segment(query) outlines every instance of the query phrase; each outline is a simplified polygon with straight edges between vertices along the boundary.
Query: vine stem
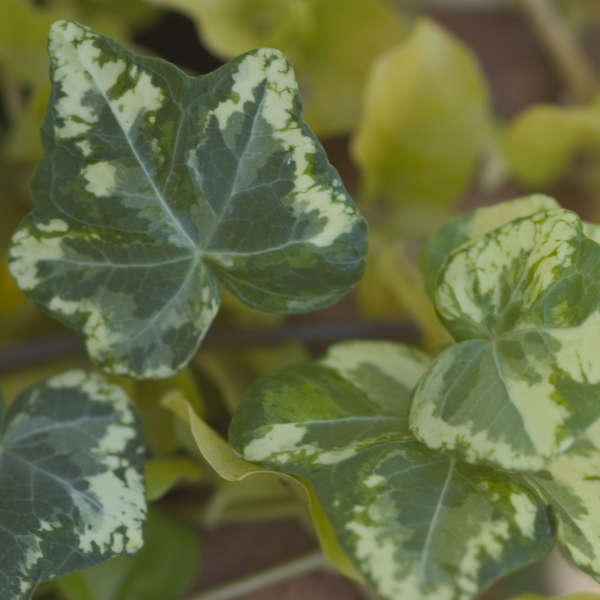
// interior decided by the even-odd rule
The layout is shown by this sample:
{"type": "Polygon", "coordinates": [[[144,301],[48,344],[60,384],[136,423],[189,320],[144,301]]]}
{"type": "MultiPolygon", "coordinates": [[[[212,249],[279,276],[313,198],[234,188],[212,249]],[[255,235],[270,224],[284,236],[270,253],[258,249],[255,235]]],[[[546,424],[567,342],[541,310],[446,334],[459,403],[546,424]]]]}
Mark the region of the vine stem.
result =
{"type": "Polygon", "coordinates": [[[192,597],[188,600],[231,600],[241,595],[246,594],[315,570],[330,567],[321,551],[315,551],[290,561],[242,578],[227,584],[213,588],[192,597]]]}
{"type": "Polygon", "coordinates": [[[578,103],[585,104],[593,98],[597,89],[596,77],[593,66],[586,55],[582,52],[575,38],[565,26],[557,12],[551,0],[521,0],[521,4],[540,40],[544,44],[556,67],[574,99],[578,103]]]}

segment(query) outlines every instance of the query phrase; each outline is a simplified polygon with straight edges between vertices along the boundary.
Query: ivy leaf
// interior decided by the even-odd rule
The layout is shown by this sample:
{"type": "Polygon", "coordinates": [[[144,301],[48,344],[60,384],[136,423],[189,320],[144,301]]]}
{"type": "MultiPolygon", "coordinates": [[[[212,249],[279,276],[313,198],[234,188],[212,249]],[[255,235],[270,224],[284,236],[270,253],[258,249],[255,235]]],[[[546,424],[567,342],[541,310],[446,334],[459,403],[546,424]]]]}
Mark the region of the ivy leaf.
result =
{"type": "Polygon", "coordinates": [[[205,76],[192,78],[162,60],[136,57],[114,41],[73,22],[58,21],[50,32],[52,94],[42,133],[45,153],[32,184],[36,205],[12,238],[11,271],[21,288],[54,316],[85,335],[89,354],[108,371],[139,378],[164,378],[189,362],[218,309],[220,282],[251,307],[270,312],[308,312],[337,302],[358,280],[363,270],[367,228],[320,145],[300,119],[301,105],[291,65],[277,50],[258,49],[205,76]]]}
{"type": "Polygon", "coordinates": [[[560,107],[548,105],[535,106],[523,112],[512,122],[504,133],[503,146],[510,170],[519,180],[528,185],[538,187],[549,184],[565,174],[578,153],[587,150],[600,151],[600,98],[596,98],[591,104],[585,106],[569,107],[560,107]]]}
{"type": "Polygon", "coordinates": [[[17,600],[30,598],[36,583],[102,562],[113,555],[136,552],[142,545],[142,530],[146,512],[143,477],[143,446],[138,418],[126,394],[101,376],[74,370],[53,377],[23,393],[4,414],[0,450],[0,543],[4,557],[0,569],[0,597],[17,600]]]}
{"type": "Polygon", "coordinates": [[[411,436],[407,421],[411,390],[428,365],[426,357],[399,345],[383,342],[352,342],[335,345],[323,360],[284,369],[257,381],[248,391],[234,417],[230,431],[231,444],[241,456],[264,467],[302,477],[311,483],[319,501],[332,523],[341,544],[382,598],[463,599],[475,598],[498,577],[542,557],[552,546],[553,536],[542,504],[524,487],[513,483],[509,477],[486,468],[469,465],[430,450],[411,436]]]}
{"type": "Polygon", "coordinates": [[[228,59],[257,47],[265,46],[281,50],[289,57],[295,66],[305,104],[305,118],[309,125],[321,136],[344,133],[355,125],[360,115],[363,89],[372,63],[381,53],[404,39],[406,28],[403,18],[388,0],[329,0],[325,2],[318,0],[150,0],[153,4],[181,11],[193,19],[204,44],[216,55],[228,59]]]}
{"type": "Polygon", "coordinates": [[[598,444],[600,440],[600,423],[596,422],[585,435],[576,441],[569,450],[559,456],[542,471],[524,475],[525,479],[551,507],[556,523],[558,541],[564,551],[579,568],[598,579],[600,575],[600,526],[597,517],[600,506],[600,476],[598,472],[600,461],[600,450],[598,444]]]}
{"type": "Polygon", "coordinates": [[[193,528],[154,509],[149,512],[146,538],[143,548],[133,556],[116,557],[100,565],[67,576],[57,581],[58,587],[68,600],[145,600],[149,598],[153,600],[179,600],[188,587],[192,584],[197,572],[199,560],[199,535],[193,528]]]}
{"type": "MultiPolygon", "coordinates": [[[[163,404],[188,424],[201,453],[210,466],[224,479],[231,482],[237,482],[252,476],[281,476],[271,470],[266,470],[244,460],[235,454],[227,442],[223,439],[197,415],[185,398],[175,391],[163,400],[163,404]]],[[[336,535],[328,518],[323,511],[310,485],[302,479],[283,474],[283,478],[290,484],[293,490],[305,504],[315,527],[317,535],[325,556],[338,570],[351,579],[361,581],[362,577],[344,551],[340,548],[336,535]]]]}
{"type": "Polygon", "coordinates": [[[438,275],[444,262],[451,252],[464,243],[480,236],[514,219],[526,216],[540,210],[551,210],[559,207],[558,203],[551,197],[540,194],[534,194],[486,207],[480,207],[451,219],[428,238],[421,249],[420,266],[427,293],[433,298],[438,275]]]}
{"type": "Polygon", "coordinates": [[[600,370],[595,359],[600,325],[600,246],[585,236],[581,221],[574,213],[560,209],[539,212],[510,222],[461,246],[450,255],[439,276],[434,299],[438,313],[448,330],[459,343],[441,353],[416,388],[411,413],[411,430],[431,448],[448,451],[470,462],[486,462],[510,469],[539,470],[556,455],[567,449],[586,428],[599,417],[600,370]]]}
{"type": "Polygon", "coordinates": [[[443,207],[456,198],[469,181],[490,131],[487,86],[474,56],[461,42],[432,21],[422,19],[412,31],[406,41],[382,54],[372,68],[366,89],[363,114],[353,140],[353,155],[361,168],[367,195],[395,200],[411,209],[405,211],[405,220],[410,219],[407,229],[418,223],[431,223],[432,206],[443,207]]]}

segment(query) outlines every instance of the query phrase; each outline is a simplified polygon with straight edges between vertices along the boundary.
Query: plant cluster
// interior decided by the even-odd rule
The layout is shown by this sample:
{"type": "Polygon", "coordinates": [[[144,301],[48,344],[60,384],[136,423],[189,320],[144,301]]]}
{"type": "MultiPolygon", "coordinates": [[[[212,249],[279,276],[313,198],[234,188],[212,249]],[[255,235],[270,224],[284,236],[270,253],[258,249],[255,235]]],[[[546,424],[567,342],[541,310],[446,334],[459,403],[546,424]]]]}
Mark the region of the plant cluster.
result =
{"type": "MultiPolygon", "coordinates": [[[[307,313],[335,304],[359,283],[366,267],[369,284],[380,278],[407,207],[376,232],[367,258],[367,226],[317,138],[305,123],[293,67],[279,50],[260,48],[243,53],[212,73],[194,78],[161,59],[141,56],[74,20],[52,23],[49,38],[51,89],[42,128],[43,153],[32,182],[33,206],[12,237],[7,260],[18,287],[48,315],[83,335],[89,356],[105,373],[72,367],[35,384],[0,408],[0,596],[28,600],[45,580],[58,580],[49,590],[70,600],[179,597],[195,574],[198,540],[176,518],[148,505],[180,482],[212,479],[197,457],[228,482],[213,510],[237,484],[259,500],[289,493],[277,484],[282,478],[306,504],[326,558],[343,574],[371,587],[380,598],[475,599],[500,577],[542,559],[557,542],[578,568],[600,579],[599,549],[600,369],[596,361],[600,324],[600,227],[584,221],[546,195],[531,195],[454,217],[429,237],[421,252],[422,285],[409,276],[399,296],[424,329],[430,354],[390,341],[343,341],[316,360],[265,358],[262,373],[242,394],[220,361],[193,358],[222,305],[242,319],[260,318],[248,309],[277,314],[307,313]],[[207,386],[200,388],[188,365],[193,360],[230,388],[221,396],[233,411],[228,444],[205,421],[207,386]],[[169,558],[169,548],[183,549],[186,561],[169,558]],[[143,582],[138,575],[166,563],[143,582]]],[[[494,132],[482,75],[464,47],[432,22],[394,18],[377,37],[375,26],[391,14],[386,3],[349,2],[339,38],[320,34],[337,19],[320,1],[252,7],[253,18],[269,15],[250,35],[242,4],[199,1],[209,43],[224,55],[263,45],[287,46],[307,94],[306,119],[329,135],[353,127],[360,109],[354,91],[367,87],[363,114],[352,145],[364,175],[365,195],[391,202],[394,196],[426,199],[441,215],[465,186],[485,146],[503,171],[537,184],[558,176],[576,150],[595,147],[589,129],[593,105],[555,113],[583,132],[541,160],[546,176],[520,158],[519,123],[494,132]],[[428,73],[431,47],[440,47],[448,77],[462,77],[455,96],[423,102],[421,121],[408,108],[390,116],[391,105],[447,84],[428,73]],[[346,60],[352,25],[368,14],[361,28],[374,34],[373,54],[347,75],[345,89],[326,86],[332,68],[346,60]],[[433,112],[439,115],[423,129],[424,148],[439,146],[442,168],[432,172],[431,153],[398,142],[398,131],[411,139],[433,112]],[[406,65],[405,80],[385,94],[381,91],[398,65],[406,65]],[[313,49],[327,39],[324,64],[313,49]],[[387,139],[381,123],[392,123],[395,135],[387,139]],[[319,101],[321,92],[337,103],[319,101]]],[[[359,293],[364,309],[380,314],[363,281],[359,293]]],[[[95,8],[83,4],[79,13],[93,16],[95,8]]]]}

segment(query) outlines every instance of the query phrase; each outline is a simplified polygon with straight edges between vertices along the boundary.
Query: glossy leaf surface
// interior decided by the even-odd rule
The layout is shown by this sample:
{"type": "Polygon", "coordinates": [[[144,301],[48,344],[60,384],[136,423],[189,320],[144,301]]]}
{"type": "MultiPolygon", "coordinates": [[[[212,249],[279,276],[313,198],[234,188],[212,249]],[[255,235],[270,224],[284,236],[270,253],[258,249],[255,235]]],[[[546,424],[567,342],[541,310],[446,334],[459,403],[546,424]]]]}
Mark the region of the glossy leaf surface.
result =
{"type": "Polygon", "coordinates": [[[318,499],[332,523],[341,544],[382,598],[461,599],[476,598],[495,578],[541,558],[551,548],[553,537],[542,505],[533,495],[504,475],[483,467],[474,467],[432,451],[411,436],[407,422],[411,389],[429,364],[425,356],[401,346],[384,342],[352,342],[335,345],[323,360],[284,369],[262,379],[251,386],[234,417],[230,432],[231,445],[246,459],[270,469],[301,476],[311,483],[318,499]]]}
{"type": "Polygon", "coordinates": [[[600,334],[600,246],[584,235],[582,223],[574,213],[560,209],[540,212],[510,222],[457,248],[449,257],[439,276],[434,298],[438,313],[448,330],[459,343],[441,353],[416,388],[411,413],[411,430],[431,448],[449,451],[471,462],[487,462],[511,469],[540,469],[557,454],[567,449],[586,428],[599,417],[600,370],[596,359],[600,334]]]}
{"type": "Polygon", "coordinates": [[[219,307],[220,282],[250,306],[269,312],[307,312],[336,302],[357,282],[363,270],[367,227],[317,141],[300,119],[301,106],[292,67],[277,50],[258,49],[208,75],[194,79],[161,60],[136,57],[114,41],[73,22],[59,21],[52,26],[49,43],[53,89],[42,133],[45,153],[34,180],[35,207],[12,239],[11,271],[24,291],[52,315],[85,334],[88,353],[108,371],[140,378],[166,377],[185,365],[197,348],[219,307]]]}
{"type": "Polygon", "coordinates": [[[2,555],[0,562],[0,596],[11,600],[28,599],[37,583],[101,562],[115,555],[136,552],[141,546],[146,511],[143,476],[143,446],[138,419],[126,394],[119,388],[98,375],[75,371],[68,371],[24,392],[3,415],[0,443],[0,544],[2,555]]]}

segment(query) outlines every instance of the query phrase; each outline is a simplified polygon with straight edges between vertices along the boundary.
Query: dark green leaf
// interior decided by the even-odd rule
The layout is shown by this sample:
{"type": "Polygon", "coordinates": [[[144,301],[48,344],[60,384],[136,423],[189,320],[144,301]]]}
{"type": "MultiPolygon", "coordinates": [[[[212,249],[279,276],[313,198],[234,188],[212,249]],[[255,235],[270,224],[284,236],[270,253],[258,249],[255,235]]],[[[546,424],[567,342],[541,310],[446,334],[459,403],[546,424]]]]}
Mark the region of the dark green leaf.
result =
{"type": "Polygon", "coordinates": [[[23,393],[10,407],[4,417],[0,442],[0,597],[13,600],[28,599],[37,583],[101,562],[114,555],[136,552],[142,546],[142,529],[146,512],[143,477],[143,446],[138,418],[126,393],[97,374],[87,374],[82,371],[70,371],[53,377],[23,393]]]}
{"type": "Polygon", "coordinates": [[[278,50],[258,49],[236,59],[211,74],[193,79],[162,60],[137,57],[115,42],[73,22],[59,21],[52,26],[49,43],[53,89],[43,129],[44,156],[34,179],[35,208],[14,236],[11,251],[11,271],[22,289],[57,318],[84,333],[91,357],[113,372],[141,378],[167,377],[189,361],[219,308],[220,282],[251,307],[270,312],[307,312],[337,302],[361,278],[366,248],[366,226],[320,145],[301,120],[301,106],[292,67],[278,50]]]}

